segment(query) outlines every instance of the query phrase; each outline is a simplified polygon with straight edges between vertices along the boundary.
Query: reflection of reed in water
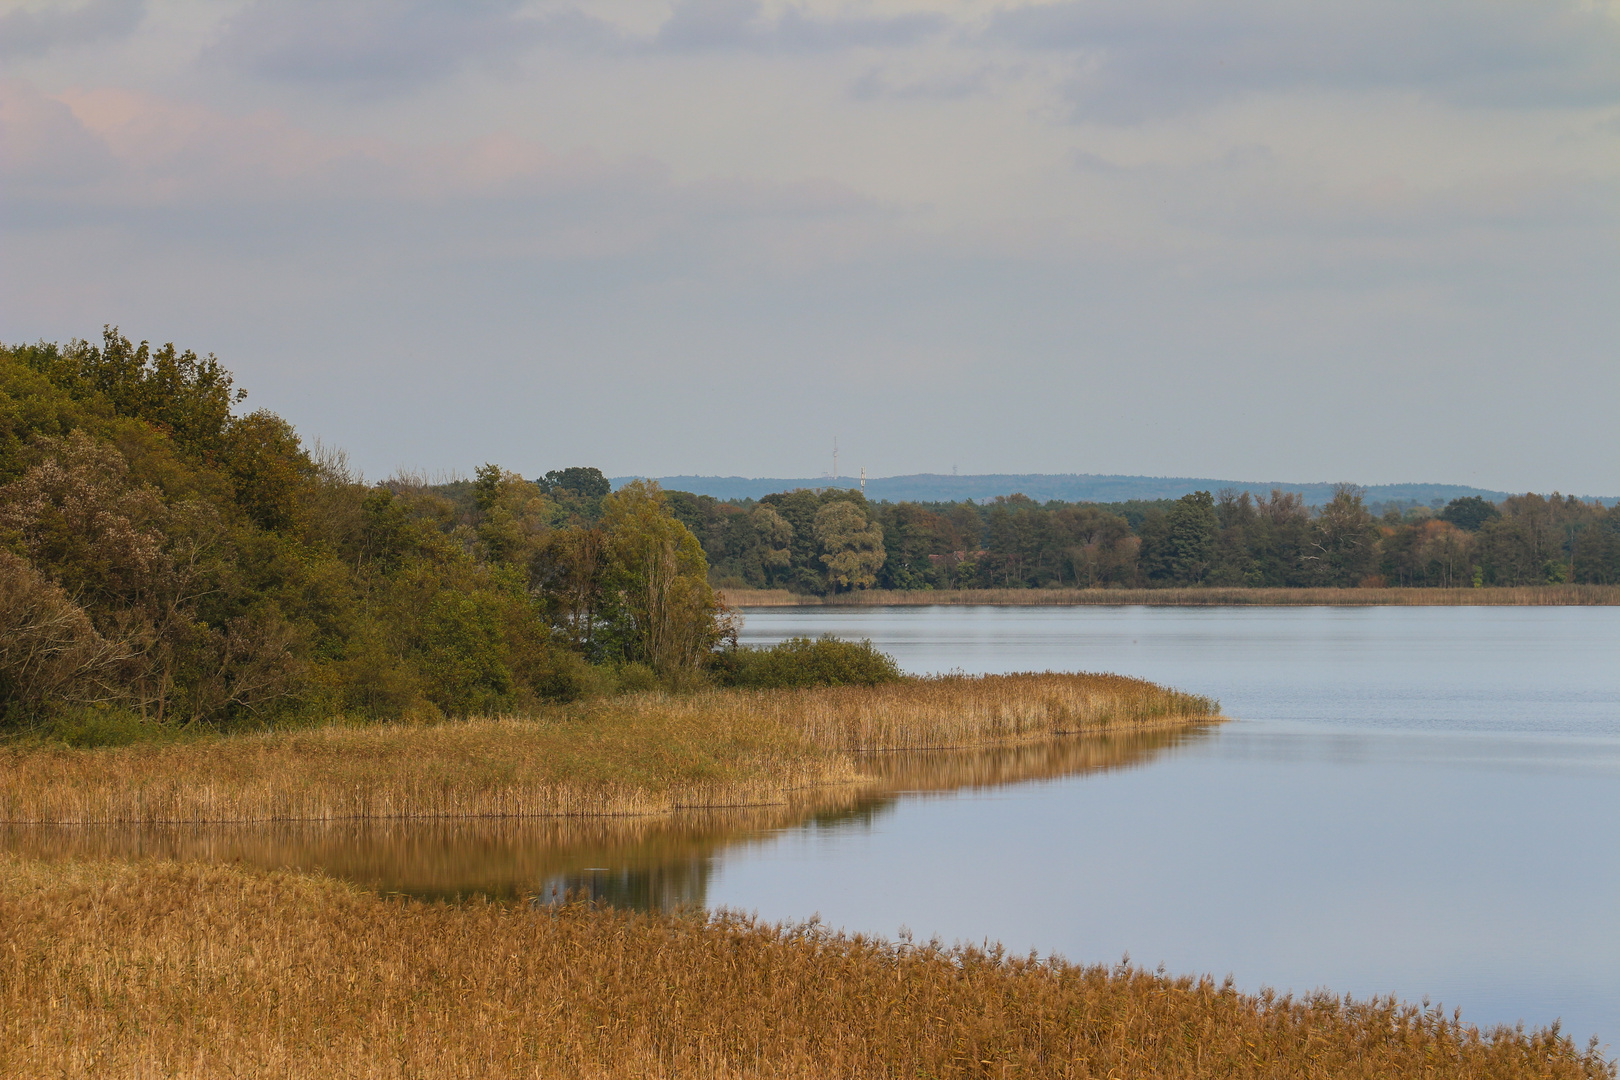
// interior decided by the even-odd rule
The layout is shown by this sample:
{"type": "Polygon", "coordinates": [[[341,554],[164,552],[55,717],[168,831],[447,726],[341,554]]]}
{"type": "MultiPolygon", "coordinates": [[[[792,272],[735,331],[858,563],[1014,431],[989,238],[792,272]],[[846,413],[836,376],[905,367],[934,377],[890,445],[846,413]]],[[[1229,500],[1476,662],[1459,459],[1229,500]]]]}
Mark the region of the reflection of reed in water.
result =
{"type": "Polygon", "coordinates": [[[1151,730],[961,750],[880,752],[862,755],[857,759],[863,773],[872,777],[888,792],[944,792],[997,786],[1143,765],[1164,751],[1209,737],[1210,727],[1151,730]]]}
{"type": "Polygon", "coordinates": [[[58,858],[118,857],[242,863],[265,868],[318,870],[369,889],[428,898],[562,896],[572,892],[615,906],[654,911],[703,904],[715,857],[729,847],[801,825],[867,827],[904,792],[944,792],[1055,778],[1143,764],[1163,751],[1206,736],[1208,729],[1165,730],[966,750],[866,754],[858,759],[867,782],[855,788],[822,789],[811,802],[645,817],[523,819],[453,819],[271,823],[254,825],[0,826],[0,847],[33,857],[58,858]]]}

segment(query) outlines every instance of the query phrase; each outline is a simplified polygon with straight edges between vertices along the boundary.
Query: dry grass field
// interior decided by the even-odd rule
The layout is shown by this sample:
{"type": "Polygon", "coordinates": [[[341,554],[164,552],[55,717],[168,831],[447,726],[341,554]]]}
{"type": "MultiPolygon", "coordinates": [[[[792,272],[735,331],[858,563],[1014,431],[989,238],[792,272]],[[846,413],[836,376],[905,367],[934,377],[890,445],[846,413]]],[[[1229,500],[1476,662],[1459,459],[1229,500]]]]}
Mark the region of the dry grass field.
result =
{"type": "Polygon", "coordinates": [[[834,936],[813,927],[773,927],[730,915],[651,916],[576,904],[560,908],[481,902],[453,905],[384,898],[320,877],[168,862],[37,862],[0,855],[0,1074],[7,1077],[338,1078],[654,1077],[903,1078],[931,1077],[1260,1078],[1613,1078],[1612,1066],[1553,1031],[1477,1030],[1439,1012],[1393,1002],[1249,996],[1212,981],[1009,957],[1000,952],[834,936]]]}
{"type": "Polygon", "coordinates": [[[1620,606],[1620,585],[1549,585],[1519,587],[1455,588],[1271,588],[1215,587],[1149,589],[982,589],[902,591],[864,590],[824,597],[799,595],[783,590],[724,589],[719,592],[730,607],[823,606],[1030,605],[1163,606],[1620,606]]]}
{"type": "Polygon", "coordinates": [[[856,758],[858,752],[1026,742],[1077,733],[1120,733],[1211,722],[1219,718],[1214,701],[1119,676],[1051,674],[915,679],[880,686],[781,691],[715,691],[686,696],[642,695],[549,710],[533,718],[500,718],[423,725],[391,724],[222,737],[96,750],[15,746],[0,748],[0,823],[136,823],[634,815],[820,800],[825,789],[869,783],[856,758]]]}

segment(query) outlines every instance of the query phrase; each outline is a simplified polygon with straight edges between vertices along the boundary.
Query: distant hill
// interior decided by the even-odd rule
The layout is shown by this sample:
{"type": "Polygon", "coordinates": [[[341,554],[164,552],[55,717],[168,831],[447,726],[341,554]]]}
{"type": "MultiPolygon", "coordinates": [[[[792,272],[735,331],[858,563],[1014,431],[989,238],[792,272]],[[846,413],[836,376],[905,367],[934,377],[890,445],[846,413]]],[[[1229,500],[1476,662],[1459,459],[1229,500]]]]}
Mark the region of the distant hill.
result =
{"type": "MultiPolygon", "coordinates": [[[[938,502],[989,499],[1018,492],[1038,501],[1116,502],[1178,498],[1193,491],[1232,489],[1263,496],[1275,488],[1302,495],[1308,504],[1319,505],[1331,499],[1334,483],[1256,482],[1201,478],[1082,474],[1001,474],[967,475],[917,474],[867,479],[866,495],[873,500],[938,502]]],[[[693,476],[656,477],[662,487],[725,499],[753,498],[797,488],[859,487],[858,478],[760,478],[693,476]]],[[[1368,503],[1404,502],[1428,505],[1474,494],[1496,502],[1512,493],[1461,485],[1412,483],[1366,486],[1368,503]]],[[[615,487],[632,478],[614,478],[615,487]]]]}

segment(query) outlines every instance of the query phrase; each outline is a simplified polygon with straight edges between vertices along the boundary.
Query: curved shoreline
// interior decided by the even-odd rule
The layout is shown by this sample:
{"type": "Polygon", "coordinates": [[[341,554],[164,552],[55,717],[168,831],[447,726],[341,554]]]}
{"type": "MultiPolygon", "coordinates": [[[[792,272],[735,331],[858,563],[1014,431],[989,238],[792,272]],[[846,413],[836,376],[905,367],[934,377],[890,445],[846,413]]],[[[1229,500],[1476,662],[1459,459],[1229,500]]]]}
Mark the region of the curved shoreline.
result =
{"type": "Polygon", "coordinates": [[[785,691],[713,691],[687,696],[644,695],[548,709],[535,717],[481,719],[426,725],[341,726],[99,750],[0,748],[0,824],[247,822],[657,815],[688,810],[813,803],[830,790],[871,786],[873,779],[857,760],[862,752],[1031,743],[1053,738],[1198,726],[1221,721],[1216,702],[1134,679],[1108,675],[1038,674],[912,679],[884,686],[785,691]]]}

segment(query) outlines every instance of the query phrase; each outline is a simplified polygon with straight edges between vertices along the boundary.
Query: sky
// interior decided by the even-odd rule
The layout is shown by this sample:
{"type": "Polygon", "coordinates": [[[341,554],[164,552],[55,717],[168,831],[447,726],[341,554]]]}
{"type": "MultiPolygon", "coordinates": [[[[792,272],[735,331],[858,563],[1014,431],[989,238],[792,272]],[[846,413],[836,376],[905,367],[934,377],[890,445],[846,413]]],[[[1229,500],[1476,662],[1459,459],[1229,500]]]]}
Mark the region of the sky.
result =
{"type": "Polygon", "coordinates": [[[0,341],[96,339],[102,327],[219,356],[251,396],[380,478],[400,469],[460,475],[491,461],[527,475],[584,463],[614,475],[815,476],[831,470],[834,439],[844,474],[1081,472],[1317,481],[1465,483],[1495,489],[1620,494],[1620,0],[805,0],[458,0],[94,0],[54,3],[0,1],[0,341]]]}

